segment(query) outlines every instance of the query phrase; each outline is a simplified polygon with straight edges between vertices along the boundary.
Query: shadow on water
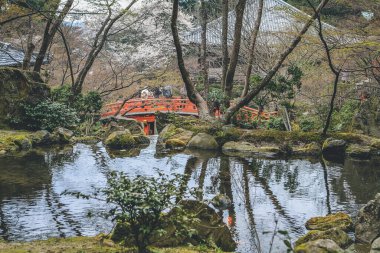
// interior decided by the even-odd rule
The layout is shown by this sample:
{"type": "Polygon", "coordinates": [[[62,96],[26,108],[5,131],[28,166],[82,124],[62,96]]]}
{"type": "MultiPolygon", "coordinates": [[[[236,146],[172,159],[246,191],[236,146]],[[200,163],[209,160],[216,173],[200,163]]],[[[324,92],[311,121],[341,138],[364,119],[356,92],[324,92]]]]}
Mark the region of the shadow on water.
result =
{"type": "Polygon", "coordinates": [[[233,205],[226,210],[218,210],[232,231],[238,245],[237,252],[268,252],[271,247],[273,252],[282,252],[284,248],[283,239],[275,230],[286,230],[293,239],[305,233],[304,223],[311,217],[338,211],[346,211],[355,216],[358,209],[375,195],[380,187],[380,160],[363,161],[345,160],[343,164],[324,163],[324,161],[292,160],[271,160],[251,157],[247,158],[230,157],[215,153],[187,151],[183,153],[157,156],[155,152],[155,136],[150,146],[137,151],[118,154],[108,152],[101,143],[91,146],[80,144],[67,148],[43,150],[18,157],[0,157],[0,236],[7,240],[28,240],[81,235],[87,236],[109,231],[112,225],[101,217],[88,218],[86,214],[90,211],[101,213],[108,208],[95,200],[79,200],[73,197],[60,195],[66,189],[85,193],[90,193],[94,187],[105,187],[107,173],[114,170],[124,172],[133,177],[140,174],[154,175],[157,168],[167,173],[175,172],[186,174],[186,179],[181,187],[184,195],[187,186],[197,189],[196,199],[208,201],[218,194],[224,194],[232,200],[233,205]]]}

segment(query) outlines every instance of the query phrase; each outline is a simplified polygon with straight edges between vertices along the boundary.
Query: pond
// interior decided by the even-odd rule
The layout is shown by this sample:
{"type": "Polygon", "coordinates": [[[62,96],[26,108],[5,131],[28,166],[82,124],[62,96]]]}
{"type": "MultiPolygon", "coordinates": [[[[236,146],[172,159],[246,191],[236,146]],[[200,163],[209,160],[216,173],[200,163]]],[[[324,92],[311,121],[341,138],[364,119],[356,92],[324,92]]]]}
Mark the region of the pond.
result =
{"type": "Polygon", "coordinates": [[[363,161],[347,160],[342,164],[331,164],[318,160],[271,160],[253,157],[245,158],[225,156],[217,153],[184,153],[161,157],[155,155],[155,145],[157,137],[153,136],[150,146],[131,156],[127,153],[123,156],[110,154],[101,143],[92,145],[78,144],[73,147],[56,148],[34,152],[24,156],[0,158],[0,235],[3,239],[13,241],[43,239],[51,237],[90,236],[109,231],[112,225],[100,216],[88,217],[89,211],[102,212],[108,209],[103,202],[92,200],[84,200],[60,194],[65,190],[80,191],[84,193],[91,193],[94,187],[105,187],[107,173],[114,170],[124,172],[132,176],[140,174],[153,176],[155,167],[166,172],[187,173],[189,186],[203,189],[203,199],[208,200],[220,193],[225,194],[233,200],[233,207],[222,212],[225,221],[231,229],[238,244],[237,252],[257,252],[259,248],[263,252],[284,252],[284,236],[274,232],[280,230],[288,231],[292,241],[306,232],[304,225],[307,219],[342,210],[355,216],[360,207],[374,197],[380,188],[380,160],[363,161]]]}

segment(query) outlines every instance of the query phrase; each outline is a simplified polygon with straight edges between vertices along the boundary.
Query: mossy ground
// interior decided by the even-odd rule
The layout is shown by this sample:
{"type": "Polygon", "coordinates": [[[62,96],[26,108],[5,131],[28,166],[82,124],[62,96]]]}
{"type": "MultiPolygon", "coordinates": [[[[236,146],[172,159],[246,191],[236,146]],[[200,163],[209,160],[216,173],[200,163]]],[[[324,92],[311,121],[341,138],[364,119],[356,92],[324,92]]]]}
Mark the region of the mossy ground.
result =
{"type": "Polygon", "coordinates": [[[7,151],[7,152],[11,151],[15,151],[19,148],[17,144],[15,144],[19,142],[22,140],[26,139],[31,140],[32,138],[33,133],[31,132],[21,131],[1,130],[0,131],[0,151],[3,150],[7,151]]]}
{"type": "MultiPolygon", "coordinates": [[[[68,238],[62,239],[54,238],[46,240],[20,243],[10,243],[0,242],[0,252],[5,253],[119,253],[123,252],[128,253],[133,253],[137,252],[136,249],[126,248],[105,242],[96,237],[75,237],[73,238],[68,238]]],[[[187,253],[210,252],[208,253],[216,252],[220,252],[222,251],[201,247],[180,247],[178,248],[152,248],[151,251],[155,253],[187,253]]]]}

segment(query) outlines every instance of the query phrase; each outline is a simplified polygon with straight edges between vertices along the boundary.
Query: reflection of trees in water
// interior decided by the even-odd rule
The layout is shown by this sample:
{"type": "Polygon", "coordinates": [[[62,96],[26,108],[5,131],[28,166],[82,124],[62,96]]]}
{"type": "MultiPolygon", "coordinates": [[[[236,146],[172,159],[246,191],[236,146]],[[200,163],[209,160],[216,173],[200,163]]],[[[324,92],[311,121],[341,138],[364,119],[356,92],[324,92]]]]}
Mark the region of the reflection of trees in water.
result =
{"type": "Polygon", "coordinates": [[[200,174],[198,178],[198,189],[196,193],[197,195],[197,200],[202,201],[203,199],[203,195],[204,195],[203,191],[204,187],[205,179],[208,166],[209,159],[204,160],[202,163],[200,174]]]}
{"type": "MultiPolygon", "coordinates": [[[[271,166],[270,161],[265,161],[258,159],[253,159],[250,163],[244,159],[239,159],[240,162],[249,168],[252,174],[254,181],[259,185],[260,185],[271,202],[276,212],[282,217],[291,225],[290,227],[293,232],[299,233],[303,232],[303,224],[299,225],[297,223],[297,219],[292,218],[281,204],[280,200],[278,198],[271,189],[268,182],[267,178],[271,178],[271,173],[267,172],[271,171],[278,174],[278,170],[271,170],[267,168],[280,168],[279,164],[276,164],[276,166],[271,166]],[[266,177],[260,176],[260,170],[266,171],[266,177]]],[[[277,161],[272,161],[275,162],[277,161]]]]}
{"type": "Polygon", "coordinates": [[[45,201],[52,215],[54,221],[56,225],[55,226],[57,229],[61,237],[65,237],[64,229],[71,227],[73,231],[74,231],[76,236],[81,236],[82,234],[80,230],[81,230],[81,226],[79,222],[74,219],[70,212],[60,200],[60,195],[52,191],[51,192],[51,187],[46,187],[45,201]],[[61,218],[63,221],[62,223],[60,220],[61,218]]]}
{"type": "Polygon", "coordinates": [[[242,163],[243,165],[243,171],[244,189],[244,193],[245,207],[247,211],[249,229],[251,238],[252,245],[256,248],[255,249],[251,249],[252,252],[262,252],[260,243],[260,239],[258,235],[254,216],[253,209],[251,201],[250,186],[249,178],[248,176],[249,166],[247,166],[247,163],[242,163]]]}
{"type": "Polygon", "coordinates": [[[270,161],[258,160],[254,159],[256,164],[255,168],[260,169],[261,171],[261,176],[269,181],[274,173],[275,182],[280,183],[282,180],[284,183],[284,188],[290,192],[288,193],[295,193],[299,185],[299,170],[298,166],[292,169],[291,164],[287,162],[279,161],[270,161]]]}
{"type": "Polygon", "coordinates": [[[330,187],[330,191],[337,199],[338,204],[343,205],[349,211],[356,213],[358,208],[363,204],[365,204],[375,196],[375,194],[379,192],[380,186],[380,159],[373,159],[368,161],[360,160],[346,159],[343,166],[340,164],[327,163],[326,168],[328,175],[330,187]]]}
{"type": "Polygon", "coordinates": [[[326,191],[326,202],[328,213],[329,214],[333,213],[331,211],[330,193],[328,177],[327,168],[325,163],[322,158],[321,160],[321,165],[323,169],[324,178],[324,182],[326,191]]]}
{"type": "Polygon", "coordinates": [[[4,238],[2,239],[7,240],[9,239],[9,229],[6,220],[5,220],[6,218],[3,211],[3,205],[1,199],[0,202],[0,238],[4,238]]]}

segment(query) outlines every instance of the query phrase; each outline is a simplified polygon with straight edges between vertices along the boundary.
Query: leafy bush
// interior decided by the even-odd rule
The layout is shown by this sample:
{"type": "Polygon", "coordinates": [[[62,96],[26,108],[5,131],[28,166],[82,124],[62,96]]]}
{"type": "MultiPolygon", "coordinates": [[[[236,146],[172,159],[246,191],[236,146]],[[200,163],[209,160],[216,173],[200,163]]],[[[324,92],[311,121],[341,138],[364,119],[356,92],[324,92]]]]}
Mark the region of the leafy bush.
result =
{"type": "Polygon", "coordinates": [[[353,118],[359,109],[360,103],[359,101],[352,100],[348,100],[350,101],[345,102],[339,110],[334,111],[333,116],[331,127],[333,131],[345,131],[350,130],[351,126],[352,126],[353,118]]]}
{"type": "Polygon", "coordinates": [[[18,123],[25,128],[32,130],[38,130],[42,129],[46,130],[51,131],[57,127],[61,127],[70,128],[76,125],[79,121],[79,120],[76,114],[76,111],[61,103],[57,102],[53,102],[49,100],[41,102],[35,106],[29,105],[23,105],[24,112],[20,119],[18,123]]]}
{"type": "Polygon", "coordinates": [[[167,175],[157,170],[159,177],[153,177],[139,176],[131,178],[123,173],[111,172],[108,177],[108,186],[104,189],[99,189],[92,195],[85,195],[81,193],[65,191],[63,195],[70,195],[87,199],[93,198],[100,199],[100,196],[105,196],[105,201],[112,207],[108,212],[107,217],[111,218],[119,227],[122,226],[124,231],[118,234],[117,237],[126,243],[132,241],[138,248],[139,253],[151,252],[147,248],[152,242],[153,238],[159,238],[167,233],[164,228],[171,224],[175,224],[176,229],[175,236],[190,236],[196,232],[189,228],[190,224],[197,222],[199,220],[187,217],[181,206],[181,199],[187,188],[182,183],[184,179],[184,175],[175,174],[167,175]]]}
{"type": "Polygon", "coordinates": [[[79,114],[83,115],[91,113],[98,113],[101,109],[103,105],[101,95],[97,92],[91,91],[84,95],[82,94],[73,101],[72,96],[71,90],[69,86],[62,86],[53,90],[51,96],[53,101],[62,103],[75,109],[79,114]]]}
{"type": "Polygon", "coordinates": [[[305,132],[309,132],[315,129],[316,125],[314,120],[307,118],[301,118],[299,126],[300,126],[301,130],[305,132]]]}
{"type": "Polygon", "coordinates": [[[284,123],[282,118],[278,117],[271,117],[268,122],[267,125],[267,129],[272,129],[284,131],[286,130],[284,123]]]}

